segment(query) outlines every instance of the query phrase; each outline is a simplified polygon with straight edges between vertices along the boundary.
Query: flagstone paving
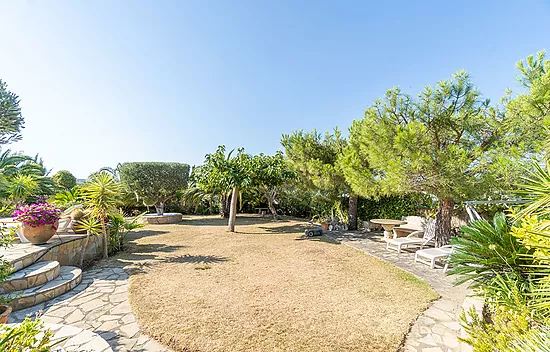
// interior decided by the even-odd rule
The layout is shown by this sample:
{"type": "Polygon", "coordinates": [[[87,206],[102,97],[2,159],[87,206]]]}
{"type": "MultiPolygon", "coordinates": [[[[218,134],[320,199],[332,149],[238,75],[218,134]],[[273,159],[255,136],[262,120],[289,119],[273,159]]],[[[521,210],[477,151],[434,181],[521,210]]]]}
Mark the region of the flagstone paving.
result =
{"type": "Polygon", "coordinates": [[[64,324],[91,331],[97,334],[107,341],[113,351],[123,352],[127,351],[144,352],[170,351],[141,332],[129,305],[128,298],[128,275],[122,268],[104,268],[84,272],[82,282],[71,291],[52,300],[33,307],[15,312],[10,317],[10,323],[20,322],[29,314],[33,315],[42,310],[42,320],[48,324],[64,324]]]}
{"type": "Polygon", "coordinates": [[[399,255],[394,251],[388,251],[382,233],[342,233],[330,232],[327,236],[341,243],[389,262],[423,279],[434,288],[442,298],[432,303],[427,310],[422,313],[412,327],[407,336],[402,350],[406,352],[462,352],[470,350],[469,346],[459,342],[458,337],[461,333],[461,328],[459,320],[463,305],[468,296],[472,293],[466,286],[454,286],[454,278],[444,274],[442,268],[431,269],[426,265],[414,262],[414,250],[404,251],[399,255]]]}

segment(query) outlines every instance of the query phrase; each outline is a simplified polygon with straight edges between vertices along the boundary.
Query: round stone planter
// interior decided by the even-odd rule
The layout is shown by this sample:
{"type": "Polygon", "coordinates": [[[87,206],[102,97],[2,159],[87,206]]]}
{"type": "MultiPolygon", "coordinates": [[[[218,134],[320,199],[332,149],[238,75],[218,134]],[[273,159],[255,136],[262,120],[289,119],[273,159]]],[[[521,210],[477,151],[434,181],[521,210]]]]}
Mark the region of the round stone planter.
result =
{"type": "Polygon", "coordinates": [[[0,324],[6,324],[8,320],[8,318],[12,311],[12,307],[8,305],[0,305],[0,324]]]}
{"type": "Polygon", "coordinates": [[[163,215],[153,214],[146,214],[144,217],[146,221],[150,224],[171,224],[178,223],[182,221],[182,214],[180,213],[164,213],[163,215]]]}
{"type": "Polygon", "coordinates": [[[49,224],[36,227],[32,227],[29,225],[23,223],[21,229],[23,235],[30,243],[35,244],[43,244],[47,242],[56,232],[59,225],[58,221],[54,224],[49,224]]]}

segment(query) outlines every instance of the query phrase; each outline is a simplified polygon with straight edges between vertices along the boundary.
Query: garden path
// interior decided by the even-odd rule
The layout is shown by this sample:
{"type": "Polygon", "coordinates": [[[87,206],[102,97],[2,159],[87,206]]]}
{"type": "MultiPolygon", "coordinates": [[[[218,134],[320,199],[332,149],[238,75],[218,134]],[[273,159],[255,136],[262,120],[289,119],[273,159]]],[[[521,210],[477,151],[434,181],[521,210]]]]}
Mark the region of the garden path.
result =
{"type": "Polygon", "coordinates": [[[109,343],[113,351],[124,352],[128,351],[139,352],[163,352],[169,350],[141,332],[129,305],[128,298],[128,274],[121,268],[102,268],[84,272],[82,283],[72,290],[52,300],[33,307],[15,312],[10,317],[10,322],[15,323],[20,322],[29,314],[33,315],[42,310],[42,319],[45,323],[54,324],[65,324],[92,331],[98,334],[109,343]]]}
{"type": "Polygon", "coordinates": [[[442,268],[431,269],[426,265],[414,262],[414,250],[404,251],[399,256],[396,251],[386,251],[386,244],[381,233],[341,233],[333,232],[328,234],[329,237],[341,243],[391,263],[423,279],[442,297],[433,303],[427,310],[423,312],[412,326],[405,340],[403,351],[408,352],[461,352],[470,350],[469,346],[459,342],[458,337],[461,332],[459,318],[465,301],[472,292],[464,285],[458,286],[453,285],[454,278],[444,274],[442,268]]]}

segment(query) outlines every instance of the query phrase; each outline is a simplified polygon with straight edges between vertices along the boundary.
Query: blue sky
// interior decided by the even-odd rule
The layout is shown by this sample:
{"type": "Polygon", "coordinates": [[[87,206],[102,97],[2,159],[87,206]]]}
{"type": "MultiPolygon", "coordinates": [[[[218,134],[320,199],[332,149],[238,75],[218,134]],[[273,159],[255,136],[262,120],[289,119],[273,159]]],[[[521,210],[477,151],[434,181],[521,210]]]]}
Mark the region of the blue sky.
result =
{"type": "Polygon", "coordinates": [[[112,166],[125,161],[176,161],[197,164],[220,143],[232,148],[243,146],[250,153],[272,153],[280,148],[280,135],[299,129],[331,130],[335,125],[346,131],[353,119],[360,119],[366,106],[396,84],[413,94],[460,69],[468,69],[482,93],[497,101],[507,88],[517,88],[515,62],[539,50],[550,48],[550,3],[543,1],[263,1],[259,0],[209,1],[22,1],[0,0],[3,34],[0,52],[0,76],[21,99],[26,124],[22,141],[9,147],[32,155],[39,153],[49,168],[70,170],[78,177],[84,177],[103,166],[112,166]]]}

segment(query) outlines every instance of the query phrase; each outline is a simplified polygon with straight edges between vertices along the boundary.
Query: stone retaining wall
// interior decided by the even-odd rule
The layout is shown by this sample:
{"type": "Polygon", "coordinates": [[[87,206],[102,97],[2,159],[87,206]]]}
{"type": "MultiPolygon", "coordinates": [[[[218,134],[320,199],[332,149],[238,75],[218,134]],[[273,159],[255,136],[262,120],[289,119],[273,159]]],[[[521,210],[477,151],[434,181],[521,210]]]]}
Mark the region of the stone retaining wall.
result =
{"type": "MultiPolygon", "coordinates": [[[[51,243],[51,246],[45,254],[39,259],[40,261],[53,260],[57,261],[62,265],[78,266],[82,247],[86,239],[85,235],[69,235],[71,236],[61,235],[61,240],[55,241],[51,243]]],[[[102,257],[103,236],[90,236],[87,248],[85,254],[84,261],[92,261],[102,257]]]]}

